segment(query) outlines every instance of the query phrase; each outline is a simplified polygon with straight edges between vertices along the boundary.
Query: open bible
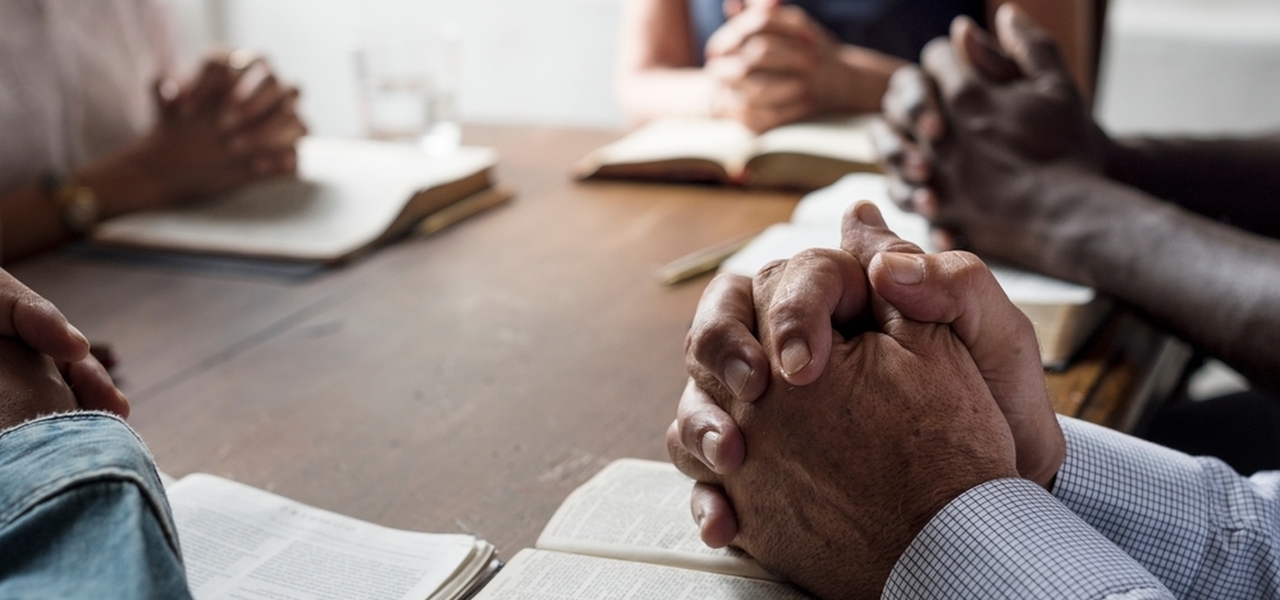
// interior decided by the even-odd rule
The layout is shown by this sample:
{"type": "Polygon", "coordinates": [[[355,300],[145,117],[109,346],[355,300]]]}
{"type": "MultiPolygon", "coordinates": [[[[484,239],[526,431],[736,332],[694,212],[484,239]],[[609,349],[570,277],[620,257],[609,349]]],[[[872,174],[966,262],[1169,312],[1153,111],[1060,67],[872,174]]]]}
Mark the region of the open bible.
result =
{"type": "Polygon", "coordinates": [[[829,185],[850,172],[877,171],[876,155],[867,126],[873,116],[828,119],[784,125],[757,135],[736,121],[724,119],[660,119],[643,126],[620,140],[596,150],[580,161],[574,170],[580,179],[628,179],[728,184],[758,187],[810,190],[829,185]]]}
{"type": "Polygon", "coordinates": [[[450,156],[428,156],[409,144],[327,138],[306,138],[298,144],[299,177],[282,177],[253,184],[216,198],[160,210],[124,215],[99,224],[89,235],[90,244],[106,247],[300,261],[334,264],[344,262],[407,233],[424,220],[453,221],[511,198],[511,194],[492,181],[496,155],[491,149],[467,147],[450,156]]]}
{"type": "MultiPolygon", "coordinates": [[[[928,221],[920,215],[903,211],[890,199],[883,175],[856,174],[845,177],[836,184],[805,196],[794,209],[791,222],[772,225],[741,250],[722,263],[721,271],[752,277],[768,262],[788,258],[805,249],[814,247],[839,248],[841,240],[841,221],[846,209],[862,199],[876,203],[890,229],[902,238],[917,245],[927,252],[934,251],[928,221]]],[[[1040,344],[1042,363],[1050,369],[1064,368],[1110,313],[1113,304],[1087,287],[1035,274],[1003,264],[989,262],[988,266],[1007,295],[1032,321],[1040,344]]]]}
{"type": "Polygon", "coordinates": [[[533,549],[521,550],[478,596],[476,600],[504,600],[535,597],[581,600],[643,598],[755,599],[762,600],[811,598],[801,590],[779,581],[752,559],[735,550],[709,548],[703,544],[688,509],[692,482],[667,463],[623,458],[612,463],[568,497],[546,526],[533,549]]]}
{"type": "Polygon", "coordinates": [[[390,529],[309,506],[255,488],[211,475],[193,474],[167,486],[192,595],[198,600],[449,600],[465,598],[499,567],[492,545],[471,535],[421,533],[390,529]]]}

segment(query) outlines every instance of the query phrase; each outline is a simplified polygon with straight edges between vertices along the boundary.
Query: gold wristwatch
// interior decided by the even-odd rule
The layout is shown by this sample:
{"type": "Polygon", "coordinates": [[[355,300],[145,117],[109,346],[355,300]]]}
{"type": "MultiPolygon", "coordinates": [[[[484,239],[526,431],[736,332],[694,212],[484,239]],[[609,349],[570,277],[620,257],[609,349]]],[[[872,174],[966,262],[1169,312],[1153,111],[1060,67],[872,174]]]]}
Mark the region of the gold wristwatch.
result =
{"type": "Polygon", "coordinates": [[[61,214],[63,222],[69,231],[76,234],[85,234],[96,225],[100,217],[100,203],[94,191],[89,187],[79,182],[72,176],[64,176],[53,174],[46,178],[46,189],[55,202],[61,214]]]}

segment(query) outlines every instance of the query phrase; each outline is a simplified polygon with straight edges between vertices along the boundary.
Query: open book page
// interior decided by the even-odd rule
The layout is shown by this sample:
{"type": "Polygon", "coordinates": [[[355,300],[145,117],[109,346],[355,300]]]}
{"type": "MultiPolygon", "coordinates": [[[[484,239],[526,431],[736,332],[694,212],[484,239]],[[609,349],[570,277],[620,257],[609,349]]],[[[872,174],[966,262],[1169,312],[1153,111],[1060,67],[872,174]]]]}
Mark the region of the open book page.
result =
{"type": "Polygon", "coordinates": [[[841,232],[838,228],[790,223],[780,223],[769,226],[744,247],[721,263],[719,270],[723,272],[753,277],[767,264],[776,260],[787,259],[806,249],[813,248],[840,248],[841,232]]]}
{"type": "Polygon", "coordinates": [[[753,155],[775,153],[793,153],[829,157],[848,162],[874,165],[877,161],[877,156],[868,127],[869,123],[877,117],[870,115],[834,118],[784,125],[765,132],[756,138],[753,155]]]}
{"type": "Polygon", "coordinates": [[[100,224],[91,235],[94,242],[302,260],[335,260],[370,243],[385,232],[417,192],[476,175],[496,164],[496,153],[485,148],[463,148],[451,157],[429,157],[410,145],[360,140],[306,138],[299,143],[299,179],[283,178],[258,183],[209,201],[170,209],[122,216],[100,224]]]}
{"type": "Polygon", "coordinates": [[[669,118],[655,120],[637,129],[620,140],[594,151],[578,166],[579,176],[591,176],[597,169],[607,165],[639,165],[689,159],[705,160],[717,164],[727,175],[734,177],[740,173],[753,147],[754,133],[736,121],[724,119],[669,118]]]}
{"type": "Polygon", "coordinates": [[[812,598],[796,588],[780,583],[649,564],[554,552],[527,549],[521,551],[478,596],[475,600],[526,600],[530,599],[583,600],[800,600],[812,598]]]}
{"type": "Polygon", "coordinates": [[[193,474],[177,482],[168,492],[177,527],[191,590],[197,600],[423,600],[442,597],[436,592],[455,578],[478,572],[491,559],[492,547],[468,535],[427,534],[390,529],[315,508],[251,487],[209,475],[193,474]]]}
{"type": "Polygon", "coordinates": [[[701,540],[698,529],[690,515],[689,500],[693,482],[667,463],[634,459],[620,459],[612,463],[567,498],[544,529],[536,544],[540,549],[599,556],[765,579],[777,579],[752,560],[737,550],[708,548],[701,540]]]}
{"type": "MultiPolygon", "coordinates": [[[[927,251],[937,251],[931,242],[929,222],[921,216],[901,210],[889,197],[884,176],[872,174],[851,174],[834,185],[806,195],[797,205],[790,224],[775,225],[737,254],[724,262],[721,271],[753,277],[758,270],[770,261],[789,258],[801,250],[813,247],[839,248],[842,217],[848,207],[862,200],[872,201],[880,209],[890,230],[927,251]]],[[[1090,288],[998,264],[990,264],[993,273],[1010,299],[1017,304],[1086,304],[1094,299],[1096,293],[1090,288]]]]}

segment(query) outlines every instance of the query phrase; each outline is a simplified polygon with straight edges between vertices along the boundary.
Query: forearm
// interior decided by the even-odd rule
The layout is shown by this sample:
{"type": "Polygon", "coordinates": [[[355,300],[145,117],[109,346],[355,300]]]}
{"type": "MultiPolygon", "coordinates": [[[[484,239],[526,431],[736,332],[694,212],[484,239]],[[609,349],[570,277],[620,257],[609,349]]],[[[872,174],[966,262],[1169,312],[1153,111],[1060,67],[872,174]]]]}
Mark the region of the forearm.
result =
{"type": "Polygon", "coordinates": [[[1134,138],[1118,140],[1111,147],[1105,160],[1109,176],[1207,217],[1226,220],[1235,225],[1272,237],[1280,236],[1280,134],[1251,139],[1225,139],[1203,140],[1184,138],[1134,138]]]}
{"type": "Polygon", "coordinates": [[[3,244],[1,252],[6,264],[35,254],[71,239],[72,235],[63,223],[60,211],[50,193],[41,184],[31,184],[12,192],[0,199],[0,238],[3,244]]]}
{"type": "Polygon", "coordinates": [[[615,74],[615,94],[622,109],[634,120],[641,121],[664,116],[705,116],[710,114],[715,87],[710,75],[703,70],[695,54],[687,0],[628,0],[623,3],[618,58],[615,74]]]}
{"type": "MultiPolygon", "coordinates": [[[[165,203],[172,194],[148,166],[148,143],[144,138],[68,174],[76,183],[88,187],[96,197],[102,219],[165,203]]],[[[66,242],[74,237],[64,221],[62,212],[54,193],[44,182],[33,182],[0,198],[0,237],[4,261],[18,260],[66,242]]]]}
{"type": "Polygon", "coordinates": [[[888,87],[888,82],[894,71],[905,64],[901,59],[868,49],[844,44],[837,51],[836,68],[828,72],[819,73],[818,89],[826,88],[832,91],[832,95],[822,108],[827,111],[855,113],[878,112],[888,87]]]}
{"type": "Polygon", "coordinates": [[[1045,245],[1049,252],[1043,267],[1052,274],[1084,283],[1131,304],[1270,390],[1280,390],[1280,318],[1280,243],[1207,219],[1151,197],[1133,188],[1069,170],[1047,176],[1040,193],[1052,198],[1059,213],[1046,215],[1045,245]]]}
{"type": "Polygon", "coordinates": [[[651,67],[627,72],[619,76],[616,86],[618,101],[622,108],[632,119],[643,121],[666,116],[710,116],[713,112],[716,86],[710,75],[700,68],[651,67]]]}

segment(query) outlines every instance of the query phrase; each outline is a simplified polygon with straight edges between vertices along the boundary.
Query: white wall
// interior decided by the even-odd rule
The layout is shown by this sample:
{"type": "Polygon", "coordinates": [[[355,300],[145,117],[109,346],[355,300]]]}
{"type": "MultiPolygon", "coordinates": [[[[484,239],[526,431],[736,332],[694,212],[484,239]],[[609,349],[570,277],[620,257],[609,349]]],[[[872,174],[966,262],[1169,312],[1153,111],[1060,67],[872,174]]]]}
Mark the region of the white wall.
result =
{"type": "Polygon", "coordinates": [[[225,4],[225,41],[232,45],[255,49],[269,54],[280,72],[304,87],[303,111],[317,134],[348,135],[361,133],[356,111],[354,66],[351,54],[355,38],[412,35],[449,22],[457,23],[462,35],[463,71],[458,100],[460,117],[465,121],[567,124],[614,128],[624,122],[612,99],[611,82],[619,7],[617,0],[470,0],[450,2],[442,0],[216,0],[207,5],[225,4]]]}
{"type": "Polygon", "coordinates": [[[1280,0],[1114,0],[1097,110],[1102,123],[1117,132],[1171,132],[1200,134],[1258,131],[1280,127],[1280,0]]]}
{"type": "MultiPolygon", "coordinates": [[[[625,123],[612,98],[611,82],[620,0],[243,0],[174,0],[190,39],[198,42],[211,36],[268,53],[281,72],[304,87],[303,110],[316,133],[344,136],[361,133],[356,114],[354,71],[350,52],[354,38],[407,35],[449,21],[459,24],[463,35],[464,71],[458,110],[467,121],[563,124],[612,128],[625,123]],[[224,16],[210,22],[209,14],[224,16]]],[[[1116,132],[1250,132],[1280,125],[1280,0],[1113,0],[1098,103],[1099,120],[1116,132]]]]}

